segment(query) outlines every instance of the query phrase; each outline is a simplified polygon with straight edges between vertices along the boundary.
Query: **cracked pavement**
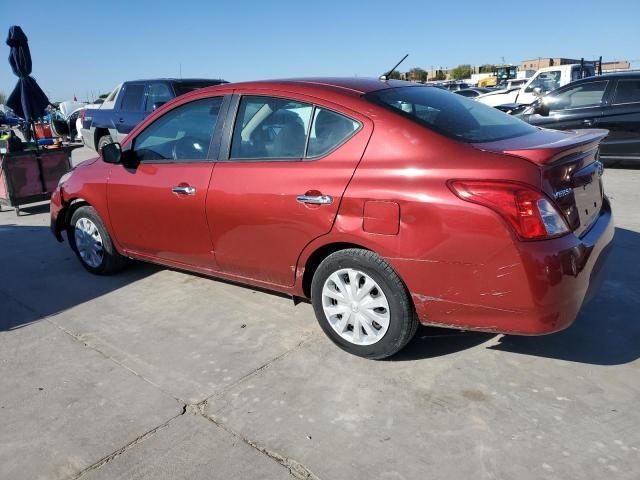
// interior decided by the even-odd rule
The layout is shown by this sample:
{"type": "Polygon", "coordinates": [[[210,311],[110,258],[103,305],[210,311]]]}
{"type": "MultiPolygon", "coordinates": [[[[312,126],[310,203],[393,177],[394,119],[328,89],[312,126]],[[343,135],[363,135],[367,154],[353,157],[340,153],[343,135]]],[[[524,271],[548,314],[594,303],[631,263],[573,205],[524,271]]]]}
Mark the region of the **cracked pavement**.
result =
{"type": "MultiPolygon", "coordinates": [[[[639,359],[640,355],[640,213],[640,170],[606,169],[605,186],[612,199],[618,229],[603,288],[568,331],[545,337],[514,337],[423,328],[405,351],[390,361],[374,362],[351,356],[334,347],[317,326],[311,307],[278,295],[141,263],[114,277],[96,277],[83,270],[66,244],[57,244],[48,230],[48,205],[27,207],[23,216],[0,212],[0,426],[0,479],[86,479],[228,478],[267,479],[418,478],[635,479],[640,465],[639,359]]],[[[87,153],[85,149],[74,152],[74,162],[87,153]]]]}

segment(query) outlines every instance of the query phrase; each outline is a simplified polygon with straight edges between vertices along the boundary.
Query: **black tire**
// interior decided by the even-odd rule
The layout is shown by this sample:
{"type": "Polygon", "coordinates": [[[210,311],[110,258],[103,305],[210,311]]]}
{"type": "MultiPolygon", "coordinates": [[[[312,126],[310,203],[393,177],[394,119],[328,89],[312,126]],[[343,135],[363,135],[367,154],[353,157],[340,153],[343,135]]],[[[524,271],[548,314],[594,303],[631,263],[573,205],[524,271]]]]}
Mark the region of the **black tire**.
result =
{"type": "Polygon", "coordinates": [[[349,353],[362,357],[372,359],[381,359],[389,357],[402,350],[414,336],[418,327],[418,321],[412,301],[407,289],[397,274],[385,260],[373,252],[362,249],[353,248],[339,251],[330,255],[321,262],[314,274],[311,287],[311,297],[316,317],[325,334],[338,346],[349,353]],[[322,293],[325,282],[334,272],[346,268],[350,268],[361,271],[375,281],[382,290],[388,302],[390,318],[388,330],[380,340],[370,345],[358,345],[347,340],[338,334],[331,325],[325,314],[323,306],[322,293]]]}
{"type": "Polygon", "coordinates": [[[109,144],[114,142],[113,141],[111,136],[107,134],[108,135],[104,135],[99,138],[97,146],[97,150],[98,154],[102,155],[102,149],[105,145],[109,144]]]}
{"type": "Polygon", "coordinates": [[[70,245],[85,269],[92,273],[100,275],[107,275],[115,273],[123,269],[128,264],[128,259],[120,254],[115,248],[108,232],[99,216],[94,208],[90,206],[83,206],[74,211],[67,229],[67,237],[70,245]],[[101,262],[97,265],[90,265],[83,258],[76,244],[76,226],[81,219],[87,219],[94,224],[102,240],[102,255],[101,262]]]}

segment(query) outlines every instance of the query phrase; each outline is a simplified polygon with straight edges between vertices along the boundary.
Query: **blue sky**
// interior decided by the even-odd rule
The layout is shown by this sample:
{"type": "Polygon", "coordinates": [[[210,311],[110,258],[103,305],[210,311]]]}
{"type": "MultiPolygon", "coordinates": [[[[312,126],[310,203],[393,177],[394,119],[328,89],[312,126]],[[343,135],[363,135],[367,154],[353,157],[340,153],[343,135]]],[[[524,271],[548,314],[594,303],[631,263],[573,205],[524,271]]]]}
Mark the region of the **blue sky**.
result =
{"type": "Polygon", "coordinates": [[[272,0],[263,2],[179,0],[83,2],[0,0],[2,14],[0,18],[0,91],[9,94],[16,80],[8,65],[8,48],[4,43],[9,25],[21,25],[29,38],[34,66],[33,75],[53,101],[67,99],[75,94],[80,100],[109,90],[120,81],[137,78],[179,76],[181,64],[183,77],[222,77],[230,81],[301,76],[377,76],[390,67],[405,53],[411,54],[401,70],[416,66],[425,68],[500,62],[516,63],[529,58],[556,56],[634,60],[632,67],[640,68],[640,0],[615,1],[508,1],[486,2],[461,0],[430,2],[426,0],[380,1],[317,0],[313,2],[272,0]]]}

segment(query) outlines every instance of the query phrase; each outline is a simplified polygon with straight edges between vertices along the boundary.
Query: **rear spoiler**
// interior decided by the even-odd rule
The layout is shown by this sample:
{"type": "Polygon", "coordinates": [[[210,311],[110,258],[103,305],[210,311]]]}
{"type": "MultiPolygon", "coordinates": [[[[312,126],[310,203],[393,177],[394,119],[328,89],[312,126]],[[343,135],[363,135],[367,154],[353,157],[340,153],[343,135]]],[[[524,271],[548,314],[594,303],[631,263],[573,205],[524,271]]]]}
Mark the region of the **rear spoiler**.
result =
{"type": "Polygon", "coordinates": [[[598,147],[599,143],[609,134],[609,130],[599,129],[585,129],[569,131],[558,131],[542,129],[540,133],[512,139],[473,145],[478,149],[520,157],[540,165],[548,165],[567,155],[588,151],[598,147]]]}

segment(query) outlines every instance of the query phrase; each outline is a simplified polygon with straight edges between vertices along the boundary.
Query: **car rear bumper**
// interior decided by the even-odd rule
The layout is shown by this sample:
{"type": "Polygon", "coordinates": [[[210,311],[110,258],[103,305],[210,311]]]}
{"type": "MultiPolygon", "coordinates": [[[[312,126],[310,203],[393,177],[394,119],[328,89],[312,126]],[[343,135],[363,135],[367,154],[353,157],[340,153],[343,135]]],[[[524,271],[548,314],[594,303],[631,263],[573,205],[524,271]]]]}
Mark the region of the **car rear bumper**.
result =
{"type": "Polygon", "coordinates": [[[514,243],[515,252],[508,252],[483,265],[440,264],[417,262],[410,266],[403,265],[401,269],[412,272],[408,277],[413,281],[406,281],[422,323],[462,329],[529,335],[538,335],[556,332],[572,324],[584,303],[597,292],[602,280],[602,272],[614,233],[614,224],[609,202],[605,199],[600,215],[588,231],[580,238],[572,234],[551,240],[514,243]],[[437,282],[420,282],[415,279],[436,277],[437,282]]]}

